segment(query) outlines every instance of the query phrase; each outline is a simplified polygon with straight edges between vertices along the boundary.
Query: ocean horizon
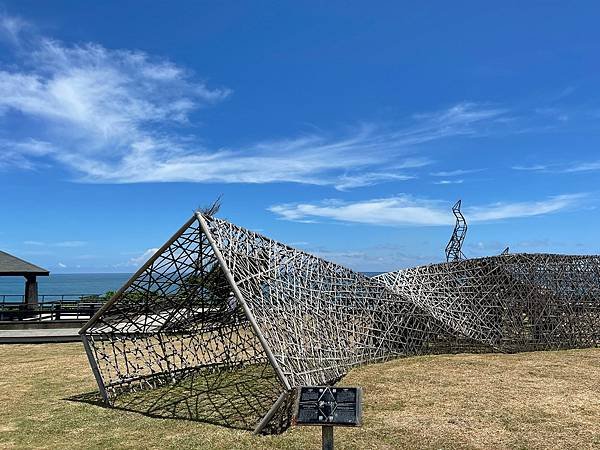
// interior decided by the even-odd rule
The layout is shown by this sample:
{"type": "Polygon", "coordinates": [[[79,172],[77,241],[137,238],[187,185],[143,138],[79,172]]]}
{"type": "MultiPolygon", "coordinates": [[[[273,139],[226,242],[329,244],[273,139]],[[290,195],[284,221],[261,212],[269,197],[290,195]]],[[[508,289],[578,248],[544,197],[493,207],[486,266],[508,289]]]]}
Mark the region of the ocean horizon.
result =
{"type": "MultiPolygon", "coordinates": [[[[71,295],[75,294],[100,295],[110,291],[117,291],[134,273],[82,273],[62,274],[52,274],[47,277],[38,277],[38,291],[39,295],[71,295]]],[[[5,295],[23,295],[24,291],[25,281],[24,277],[0,277],[0,296],[5,295]]],[[[372,276],[382,272],[361,272],[368,276],[372,276]]],[[[19,298],[14,300],[21,301],[19,298]]]]}
{"type": "MultiPolygon", "coordinates": [[[[72,274],[51,274],[47,277],[41,276],[37,278],[39,295],[67,295],[78,294],[99,295],[104,294],[109,291],[116,291],[134,274],[130,273],[74,273],[72,274]]],[[[18,277],[0,277],[0,295],[20,295],[24,294],[25,278],[16,276],[18,277]]]]}

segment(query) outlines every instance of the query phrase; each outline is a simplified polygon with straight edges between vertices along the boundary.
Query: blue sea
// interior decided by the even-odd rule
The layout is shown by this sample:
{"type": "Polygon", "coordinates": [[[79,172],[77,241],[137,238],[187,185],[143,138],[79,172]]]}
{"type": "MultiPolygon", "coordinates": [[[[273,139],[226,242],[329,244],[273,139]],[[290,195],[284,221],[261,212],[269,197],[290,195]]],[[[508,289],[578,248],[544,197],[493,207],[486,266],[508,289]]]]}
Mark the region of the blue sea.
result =
{"type": "MultiPolygon", "coordinates": [[[[101,295],[109,291],[115,291],[121,287],[132,275],[131,273],[82,273],[78,274],[52,274],[47,277],[37,277],[38,285],[38,291],[40,295],[75,294],[101,295]]],[[[24,291],[25,281],[24,277],[0,277],[0,295],[22,295],[24,291]]]]}
{"type": "MultiPolygon", "coordinates": [[[[80,273],[78,274],[52,274],[47,277],[38,277],[38,291],[39,295],[102,295],[109,291],[116,291],[133,275],[129,273],[80,273]]],[[[0,298],[4,295],[23,295],[24,291],[25,281],[24,277],[0,277],[0,298]]],[[[381,272],[364,272],[365,275],[372,276],[381,272]]],[[[8,296],[5,301],[12,301],[8,296]]],[[[15,298],[14,301],[22,301],[15,298]]]]}

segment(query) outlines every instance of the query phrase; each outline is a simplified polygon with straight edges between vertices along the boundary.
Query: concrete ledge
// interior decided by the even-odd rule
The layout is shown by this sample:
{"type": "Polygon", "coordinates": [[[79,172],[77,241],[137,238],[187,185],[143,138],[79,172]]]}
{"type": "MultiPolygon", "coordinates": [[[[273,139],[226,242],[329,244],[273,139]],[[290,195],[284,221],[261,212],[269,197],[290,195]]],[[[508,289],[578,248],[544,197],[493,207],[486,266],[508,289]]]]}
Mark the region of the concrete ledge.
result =
{"type": "Polygon", "coordinates": [[[19,344],[48,343],[81,342],[81,339],[78,333],[79,328],[57,328],[52,329],[4,330],[0,330],[0,344],[12,344],[21,343],[19,344]]]}
{"type": "Polygon", "coordinates": [[[75,328],[80,329],[89,319],[63,319],[65,320],[43,321],[0,321],[0,330],[27,330],[38,329],[75,328]]]}

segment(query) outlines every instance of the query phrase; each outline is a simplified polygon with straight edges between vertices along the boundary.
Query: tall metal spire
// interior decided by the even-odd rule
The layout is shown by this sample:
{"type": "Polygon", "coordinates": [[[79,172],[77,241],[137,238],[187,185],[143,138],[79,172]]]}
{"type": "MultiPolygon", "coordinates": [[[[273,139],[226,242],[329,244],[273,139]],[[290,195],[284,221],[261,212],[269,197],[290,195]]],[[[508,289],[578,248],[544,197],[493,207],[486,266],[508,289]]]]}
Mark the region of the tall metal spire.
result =
{"type": "Polygon", "coordinates": [[[461,205],[461,200],[458,200],[452,208],[452,211],[456,219],[456,221],[452,236],[445,249],[446,257],[446,261],[457,261],[466,258],[461,249],[467,232],[467,223],[460,209],[461,205]]]}

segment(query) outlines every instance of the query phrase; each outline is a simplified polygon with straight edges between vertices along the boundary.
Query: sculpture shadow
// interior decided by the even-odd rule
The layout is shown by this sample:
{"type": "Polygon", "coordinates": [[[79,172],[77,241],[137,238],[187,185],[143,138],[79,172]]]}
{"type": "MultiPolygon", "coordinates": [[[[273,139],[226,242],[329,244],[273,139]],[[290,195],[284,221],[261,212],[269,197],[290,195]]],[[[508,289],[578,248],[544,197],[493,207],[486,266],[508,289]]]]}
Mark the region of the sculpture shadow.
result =
{"type": "MultiPolygon", "coordinates": [[[[98,392],[88,392],[69,397],[64,400],[86,403],[102,407],[138,413],[154,418],[164,418],[202,422],[234,429],[253,430],[262,417],[269,411],[281,393],[281,386],[270,365],[264,364],[257,364],[232,370],[200,370],[167,380],[154,378],[146,387],[135,387],[132,391],[113,392],[110,404],[105,402],[98,392]]],[[[273,424],[276,429],[270,432],[282,432],[289,421],[282,417],[273,424]]]]}

